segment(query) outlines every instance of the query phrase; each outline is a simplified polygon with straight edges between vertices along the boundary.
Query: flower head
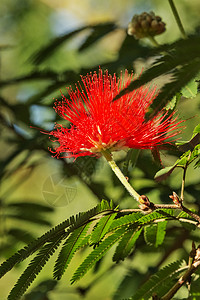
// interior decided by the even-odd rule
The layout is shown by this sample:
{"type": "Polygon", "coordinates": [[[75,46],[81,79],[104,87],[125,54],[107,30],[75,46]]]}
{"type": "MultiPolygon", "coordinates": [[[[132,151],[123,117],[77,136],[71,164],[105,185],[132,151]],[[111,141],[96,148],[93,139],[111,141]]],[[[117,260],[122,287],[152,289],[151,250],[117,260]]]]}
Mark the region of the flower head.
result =
{"type": "Polygon", "coordinates": [[[128,33],[129,35],[133,35],[136,39],[140,39],[151,36],[155,36],[160,34],[164,32],[166,30],[165,25],[160,16],[156,16],[154,12],[146,13],[148,12],[144,12],[139,15],[134,15],[131,21],[128,26],[128,33]]]}
{"type": "Polygon", "coordinates": [[[69,128],[62,125],[56,124],[54,130],[49,133],[59,145],[51,151],[58,157],[63,157],[96,156],[100,156],[103,150],[117,151],[126,148],[152,149],[160,147],[178,133],[179,122],[172,115],[167,117],[165,113],[161,112],[152,119],[145,121],[145,115],[149,107],[156,95],[156,88],[142,87],[127,94],[114,102],[113,99],[121,90],[129,85],[132,79],[133,75],[129,75],[126,70],[123,82],[122,75],[118,80],[114,74],[113,78],[107,71],[104,74],[100,68],[99,73],[89,74],[82,78],[82,84],[78,82],[75,91],[68,87],[69,100],[62,95],[62,101],[56,101],[54,107],[57,113],[64,119],[70,122],[69,128]]]}

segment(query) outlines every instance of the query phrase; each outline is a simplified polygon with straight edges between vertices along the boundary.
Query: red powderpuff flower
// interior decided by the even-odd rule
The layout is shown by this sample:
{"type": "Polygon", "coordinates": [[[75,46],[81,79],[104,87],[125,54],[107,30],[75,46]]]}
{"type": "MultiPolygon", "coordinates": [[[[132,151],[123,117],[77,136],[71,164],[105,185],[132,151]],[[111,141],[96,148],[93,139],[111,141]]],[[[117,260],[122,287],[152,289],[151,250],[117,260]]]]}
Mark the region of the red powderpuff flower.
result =
{"type": "Polygon", "coordinates": [[[123,82],[122,76],[118,79],[114,76],[109,75],[107,70],[104,74],[100,68],[99,73],[89,74],[82,78],[82,86],[79,82],[74,91],[68,88],[69,100],[62,95],[62,101],[55,101],[55,111],[64,119],[71,123],[69,128],[56,124],[55,129],[48,134],[56,139],[52,140],[60,144],[50,151],[58,157],[65,157],[96,156],[100,156],[102,150],[106,150],[115,151],[127,148],[150,149],[160,148],[164,144],[169,143],[169,139],[179,133],[179,124],[183,121],[179,121],[171,115],[168,118],[164,110],[157,114],[154,118],[147,121],[145,119],[145,114],[156,95],[156,88],[142,87],[127,94],[114,102],[113,99],[121,90],[129,85],[132,79],[133,75],[129,75],[126,70],[123,82]]]}

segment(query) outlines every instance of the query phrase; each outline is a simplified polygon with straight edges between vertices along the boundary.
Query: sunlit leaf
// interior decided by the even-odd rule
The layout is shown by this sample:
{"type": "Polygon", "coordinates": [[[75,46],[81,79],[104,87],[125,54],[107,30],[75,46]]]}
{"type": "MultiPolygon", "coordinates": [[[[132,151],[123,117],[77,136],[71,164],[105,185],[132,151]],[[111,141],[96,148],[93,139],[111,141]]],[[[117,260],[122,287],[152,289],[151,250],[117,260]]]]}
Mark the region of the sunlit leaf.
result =
{"type": "Polygon", "coordinates": [[[194,79],[190,81],[181,91],[182,95],[186,98],[192,98],[196,97],[197,93],[197,88],[198,84],[197,83],[194,79]]]}

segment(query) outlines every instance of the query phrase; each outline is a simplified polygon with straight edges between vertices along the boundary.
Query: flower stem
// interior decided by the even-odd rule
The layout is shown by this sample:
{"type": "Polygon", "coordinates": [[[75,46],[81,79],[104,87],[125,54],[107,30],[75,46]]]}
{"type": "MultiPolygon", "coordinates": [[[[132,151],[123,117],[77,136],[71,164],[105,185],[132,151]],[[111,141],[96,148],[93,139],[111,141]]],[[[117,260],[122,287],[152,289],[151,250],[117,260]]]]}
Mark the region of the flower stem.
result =
{"type": "Polygon", "coordinates": [[[155,47],[159,47],[160,46],[158,42],[157,42],[153,36],[149,35],[148,38],[150,41],[155,47]]]}
{"type": "Polygon", "coordinates": [[[178,26],[183,38],[186,39],[187,37],[187,36],[184,29],[180,18],[177,10],[174,4],[173,0],[169,0],[169,3],[171,8],[176,21],[178,26]]]}
{"type": "Polygon", "coordinates": [[[112,169],[113,171],[124,186],[130,194],[136,201],[140,202],[140,196],[133,188],[129,183],[124,175],[116,164],[112,157],[111,153],[107,150],[102,150],[101,152],[102,154],[105,158],[112,169]]]}

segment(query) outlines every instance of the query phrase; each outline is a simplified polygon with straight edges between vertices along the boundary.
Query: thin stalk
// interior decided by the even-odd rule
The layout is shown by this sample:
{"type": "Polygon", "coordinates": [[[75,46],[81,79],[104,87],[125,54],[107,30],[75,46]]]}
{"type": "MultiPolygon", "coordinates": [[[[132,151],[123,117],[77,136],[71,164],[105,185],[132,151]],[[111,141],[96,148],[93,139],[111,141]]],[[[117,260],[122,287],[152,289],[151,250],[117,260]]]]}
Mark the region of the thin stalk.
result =
{"type": "Polygon", "coordinates": [[[148,38],[152,44],[156,47],[159,47],[160,46],[158,42],[156,41],[154,37],[149,35],[148,38]]]}
{"type": "Polygon", "coordinates": [[[194,213],[190,210],[186,208],[186,207],[182,205],[181,208],[181,209],[196,220],[198,221],[198,224],[200,224],[200,217],[196,214],[194,213]]]}
{"type": "Polygon", "coordinates": [[[182,277],[180,277],[173,287],[169,290],[167,294],[160,298],[160,300],[168,300],[173,299],[173,297],[182,286],[189,280],[190,280],[192,274],[195,273],[195,272],[200,265],[200,261],[197,262],[191,265],[191,267],[186,266],[189,268],[187,270],[182,277]]]}
{"type": "Polygon", "coordinates": [[[184,191],[185,185],[186,173],[188,165],[189,160],[190,160],[191,155],[191,151],[188,157],[186,165],[184,166],[183,175],[182,181],[181,192],[181,200],[183,203],[184,197],[184,191]]]}
{"type": "Polygon", "coordinates": [[[174,4],[173,0],[169,0],[169,3],[171,8],[177,24],[183,38],[186,39],[187,39],[187,36],[184,29],[180,18],[177,10],[174,4]]]}
{"type": "Polygon", "coordinates": [[[186,176],[187,164],[184,168],[183,173],[182,183],[181,190],[181,196],[180,197],[182,202],[184,199],[184,195],[185,181],[186,176]]]}
{"type": "Polygon", "coordinates": [[[200,224],[200,217],[196,214],[194,213],[183,205],[181,202],[180,205],[174,204],[153,204],[154,209],[179,209],[185,212],[196,220],[199,223],[196,225],[200,224]]]}
{"type": "Polygon", "coordinates": [[[101,153],[105,158],[115,174],[127,190],[129,193],[136,201],[140,202],[140,196],[133,188],[129,183],[124,175],[116,164],[112,157],[111,153],[108,151],[103,150],[101,153]]]}

